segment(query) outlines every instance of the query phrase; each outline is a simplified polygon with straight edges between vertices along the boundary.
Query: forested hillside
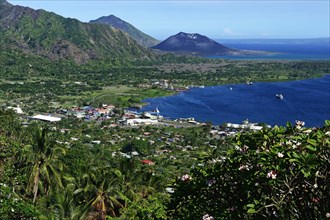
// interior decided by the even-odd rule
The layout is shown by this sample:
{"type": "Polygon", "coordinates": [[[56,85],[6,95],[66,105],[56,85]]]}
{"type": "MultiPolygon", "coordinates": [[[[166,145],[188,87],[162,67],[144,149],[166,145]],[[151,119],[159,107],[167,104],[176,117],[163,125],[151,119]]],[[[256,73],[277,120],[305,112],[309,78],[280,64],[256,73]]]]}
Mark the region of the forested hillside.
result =
{"type": "Polygon", "coordinates": [[[42,10],[35,10],[25,7],[12,5],[3,0],[0,1],[0,40],[1,50],[18,50],[28,54],[39,55],[50,58],[51,60],[66,59],[71,59],[78,63],[84,63],[90,60],[97,59],[113,59],[118,58],[126,60],[149,59],[153,58],[151,51],[140,45],[119,29],[115,29],[109,26],[104,25],[83,23],[75,19],[65,18],[50,12],[42,10]]]}
{"type": "Polygon", "coordinates": [[[327,120],[322,128],[304,128],[302,122],[284,127],[265,128],[261,131],[241,133],[234,137],[216,140],[209,135],[210,127],[178,128],[148,126],[132,128],[109,127],[104,130],[104,124],[82,122],[75,119],[68,119],[49,126],[44,123],[31,123],[26,127],[22,126],[19,118],[10,111],[0,111],[0,179],[0,219],[178,219],[201,219],[212,216],[216,219],[325,219],[329,217],[330,124],[327,120]],[[132,150],[138,152],[139,156],[128,154],[132,150]],[[98,144],[91,140],[99,140],[98,144]]]}
{"type": "MultiPolygon", "coordinates": [[[[299,121],[294,125],[289,123],[284,127],[270,127],[261,122],[255,125],[261,130],[256,131],[246,125],[233,128],[190,119],[170,120],[164,117],[155,124],[134,124],[134,120],[151,121],[151,112],[137,113],[127,112],[128,107],[140,108],[145,98],[173,95],[192,87],[242,83],[251,82],[284,81],[320,77],[330,73],[330,60],[312,61],[229,60],[177,55],[173,53],[156,53],[142,46],[122,31],[102,24],[81,23],[77,20],[64,18],[53,13],[12,5],[4,0],[0,0],[0,219],[85,219],[89,220],[96,219],[209,219],[330,219],[330,121],[326,120],[322,127],[304,127],[304,122],[299,121]],[[35,115],[47,117],[57,116],[56,122],[37,121],[35,115]],[[132,119],[133,125],[127,122],[132,119]]],[[[200,37],[189,34],[189,38],[200,37]]]]}

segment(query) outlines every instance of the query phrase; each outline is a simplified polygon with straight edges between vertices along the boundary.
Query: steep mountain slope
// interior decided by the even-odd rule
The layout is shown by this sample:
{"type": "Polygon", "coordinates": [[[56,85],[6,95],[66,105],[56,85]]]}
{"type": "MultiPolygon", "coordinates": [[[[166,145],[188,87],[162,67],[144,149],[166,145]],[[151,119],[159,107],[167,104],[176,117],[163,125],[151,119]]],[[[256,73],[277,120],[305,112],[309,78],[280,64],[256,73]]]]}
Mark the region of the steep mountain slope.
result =
{"type": "Polygon", "coordinates": [[[109,58],[138,59],[146,58],[149,59],[153,57],[153,53],[149,50],[138,44],[122,31],[105,25],[83,23],[75,19],[71,19],[62,17],[53,13],[47,12],[43,10],[34,10],[30,8],[18,6],[13,6],[4,0],[0,0],[0,50],[17,50],[22,51],[28,54],[33,54],[45,56],[51,59],[56,60],[63,58],[68,59],[72,59],[79,63],[83,63],[93,59],[109,58]]]}
{"type": "Polygon", "coordinates": [[[156,39],[144,33],[136,28],[132,25],[128,23],[113,15],[108,15],[110,16],[104,16],[99,18],[95,20],[91,20],[90,23],[97,23],[109,25],[117,29],[119,29],[125,32],[139,43],[144,46],[147,47],[151,47],[159,43],[160,42],[156,39]]]}
{"type": "Polygon", "coordinates": [[[216,42],[205,36],[198,34],[192,34],[181,32],[177,34],[172,36],[171,36],[159,44],[151,48],[158,49],[164,51],[168,51],[185,54],[202,55],[221,55],[234,54],[238,54],[241,52],[238,50],[232,49],[224,46],[216,42]]]}

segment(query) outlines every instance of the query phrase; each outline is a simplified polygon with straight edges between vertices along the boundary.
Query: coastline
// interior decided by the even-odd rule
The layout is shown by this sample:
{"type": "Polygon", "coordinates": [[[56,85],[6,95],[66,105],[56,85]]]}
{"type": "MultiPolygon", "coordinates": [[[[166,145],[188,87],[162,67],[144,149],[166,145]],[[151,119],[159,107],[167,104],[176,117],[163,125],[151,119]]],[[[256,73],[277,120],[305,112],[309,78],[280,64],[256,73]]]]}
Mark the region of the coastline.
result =
{"type": "Polygon", "coordinates": [[[253,61],[272,61],[276,62],[285,61],[307,61],[311,62],[316,61],[330,61],[330,57],[326,56],[325,57],[316,59],[312,57],[308,58],[296,58],[295,56],[288,53],[272,53],[274,54],[260,55],[230,55],[222,56],[216,55],[212,56],[208,56],[205,58],[214,59],[234,60],[253,61]],[[287,57],[275,57],[273,56],[278,56],[276,55],[287,55],[287,57]],[[290,56],[293,56],[291,59],[290,56]]]}
{"type": "MultiPolygon", "coordinates": [[[[178,90],[174,90],[172,91],[176,91],[172,94],[162,96],[152,97],[148,97],[141,99],[139,105],[144,106],[148,105],[150,103],[146,102],[144,102],[142,101],[147,99],[154,98],[159,98],[173,96],[180,94],[182,92],[189,91],[190,89],[197,88],[204,88],[218,86],[231,86],[235,85],[246,84],[246,82],[241,82],[237,83],[233,82],[233,83],[216,84],[204,85],[194,85],[186,86],[189,88],[178,90]]],[[[254,83],[267,83],[286,82],[312,79],[322,78],[329,75],[330,77],[330,73],[325,74],[316,75],[313,77],[303,78],[291,79],[273,80],[264,80],[266,81],[258,80],[252,82],[254,83]]]]}
{"type": "MultiPolygon", "coordinates": [[[[252,88],[255,84],[259,84],[270,83],[272,84],[277,83],[287,83],[285,82],[292,83],[302,81],[317,79],[321,79],[325,77],[329,77],[330,75],[330,74],[323,74],[322,76],[318,77],[306,78],[293,80],[271,81],[267,81],[253,82],[252,88]]],[[[227,90],[231,90],[233,86],[236,91],[235,86],[245,87],[245,83],[237,83],[235,84],[226,84],[210,86],[205,86],[205,88],[199,88],[193,87],[186,90],[191,92],[193,88],[194,89],[200,89],[200,91],[208,90],[208,89],[216,87],[222,87],[226,89],[227,90]]],[[[153,105],[158,102],[157,106],[159,106],[160,111],[163,112],[162,106],[163,102],[153,101],[150,102],[150,99],[165,98],[163,97],[159,97],[155,98],[149,98],[142,100],[143,102],[147,104],[142,107],[142,111],[146,111],[150,110],[150,108],[154,107],[153,105]]],[[[211,121],[209,120],[200,120],[198,117],[194,116],[197,113],[192,111],[194,110],[188,107],[190,113],[191,114],[180,117],[176,117],[168,116],[168,111],[164,116],[169,118],[172,120],[179,118],[196,118],[196,120],[203,123],[204,122],[211,121]]],[[[202,101],[200,101],[197,97],[197,99],[196,103],[191,103],[194,105],[201,105],[201,109],[203,104],[207,106],[205,107],[210,108],[206,102],[206,104],[202,101]]],[[[221,122],[223,123],[213,123],[212,121],[212,124],[217,125],[228,122],[239,123],[238,121],[233,122],[233,121],[229,119],[226,121],[221,122]]],[[[268,123],[265,121],[257,121],[253,120],[253,122],[258,123],[264,123],[269,124],[273,126],[277,124],[268,123]]],[[[276,93],[274,92],[273,96],[270,96],[270,99],[273,99],[277,101],[275,97],[276,93]]],[[[299,117],[298,113],[296,120],[303,120],[304,122],[304,118],[299,117]]],[[[181,91],[171,96],[180,96],[181,91]]],[[[289,97],[285,97],[285,102],[288,102],[289,97]]],[[[328,118],[323,118],[325,119],[321,121],[327,120],[330,118],[329,116],[328,118]]],[[[240,122],[244,120],[248,118],[242,118],[240,122]]],[[[251,86],[247,85],[246,84],[246,88],[249,88],[251,86]]],[[[171,114],[177,114],[172,112],[171,114]]],[[[283,126],[286,123],[282,123],[283,126]]],[[[197,92],[195,91],[195,93],[199,93],[197,92]]],[[[293,121],[295,120],[291,120],[289,121],[293,121]]],[[[190,102],[189,99],[188,102],[190,102]]]]}

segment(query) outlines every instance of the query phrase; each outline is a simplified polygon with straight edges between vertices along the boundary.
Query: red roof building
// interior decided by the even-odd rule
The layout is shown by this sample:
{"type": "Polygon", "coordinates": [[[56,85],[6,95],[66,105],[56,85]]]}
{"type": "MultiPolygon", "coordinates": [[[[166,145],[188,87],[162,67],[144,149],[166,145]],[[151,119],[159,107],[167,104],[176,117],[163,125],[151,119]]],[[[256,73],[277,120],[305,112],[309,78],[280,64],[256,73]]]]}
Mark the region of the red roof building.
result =
{"type": "Polygon", "coordinates": [[[154,162],[150,160],[144,159],[146,160],[142,160],[141,162],[146,165],[155,165],[155,162],[154,162]]]}

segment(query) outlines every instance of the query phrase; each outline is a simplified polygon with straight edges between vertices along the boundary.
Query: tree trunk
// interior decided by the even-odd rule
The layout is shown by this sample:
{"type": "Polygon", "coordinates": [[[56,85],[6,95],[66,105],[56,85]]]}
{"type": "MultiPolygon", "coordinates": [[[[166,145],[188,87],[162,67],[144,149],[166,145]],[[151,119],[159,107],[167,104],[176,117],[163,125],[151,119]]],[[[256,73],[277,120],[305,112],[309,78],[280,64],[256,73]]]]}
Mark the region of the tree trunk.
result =
{"type": "Polygon", "coordinates": [[[33,201],[33,203],[34,205],[37,197],[38,189],[39,182],[40,168],[38,163],[37,168],[37,172],[34,178],[33,195],[34,193],[33,201]]]}

